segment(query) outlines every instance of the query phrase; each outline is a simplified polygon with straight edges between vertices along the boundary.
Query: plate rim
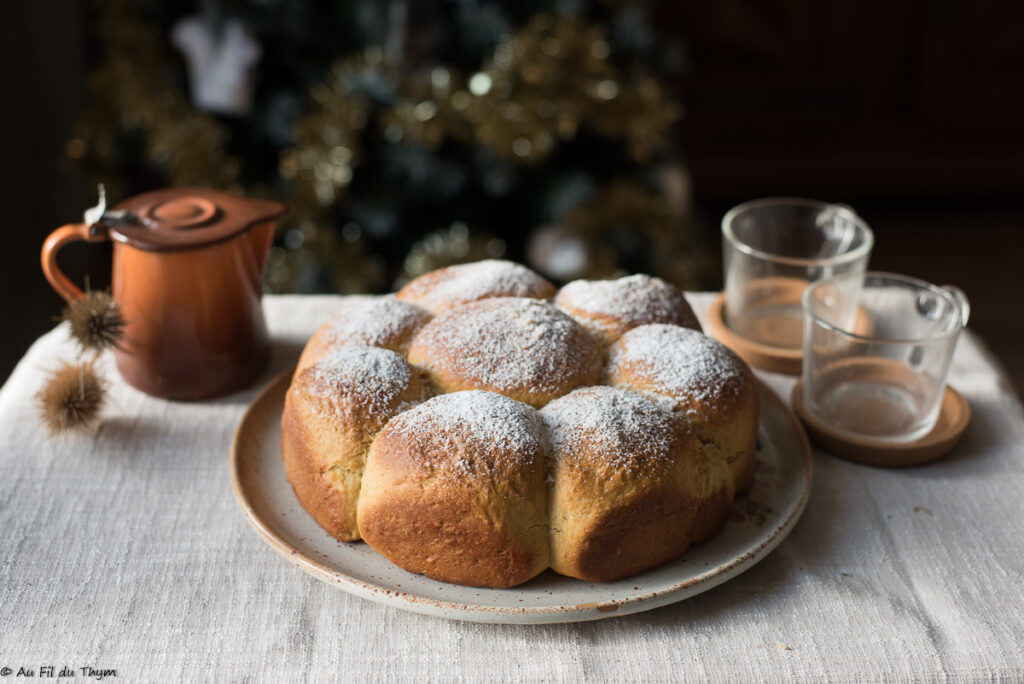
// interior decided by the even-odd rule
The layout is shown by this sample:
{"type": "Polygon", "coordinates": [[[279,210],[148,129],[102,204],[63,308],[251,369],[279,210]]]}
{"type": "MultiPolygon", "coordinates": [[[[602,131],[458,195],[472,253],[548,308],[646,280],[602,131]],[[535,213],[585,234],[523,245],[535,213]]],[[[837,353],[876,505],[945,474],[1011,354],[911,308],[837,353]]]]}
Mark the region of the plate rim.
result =
{"type": "Polygon", "coordinates": [[[801,447],[803,486],[797,503],[765,540],[724,563],[674,584],[620,600],[551,606],[492,606],[429,598],[365,582],[313,558],[284,539],[259,515],[241,482],[240,461],[240,443],[247,427],[264,403],[271,401],[276,392],[285,393],[294,371],[294,366],[280,373],[268,382],[248,405],[235,431],[231,442],[229,467],[232,490],[246,520],[277,554],[316,579],[332,585],[360,598],[426,615],[475,622],[516,624],[529,623],[534,624],[585,621],[622,616],[653,609],[689,598],[720,585],[754,566],[781,543],[800,519],[808,501],[813,482],[813,452],[804,426],[776,392],[758,377],[759,394],[768,397],[785,416],[801,447]]]}

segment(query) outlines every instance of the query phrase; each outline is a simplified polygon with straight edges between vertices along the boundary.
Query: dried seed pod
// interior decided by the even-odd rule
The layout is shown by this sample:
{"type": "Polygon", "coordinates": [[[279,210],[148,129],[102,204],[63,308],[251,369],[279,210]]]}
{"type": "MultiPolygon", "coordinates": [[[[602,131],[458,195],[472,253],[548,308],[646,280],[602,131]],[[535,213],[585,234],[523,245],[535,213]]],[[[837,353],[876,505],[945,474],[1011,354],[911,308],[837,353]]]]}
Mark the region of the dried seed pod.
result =
{"type": "Polygon", "coordinates": [[[104,291],[87,291],[84,297],[71,303],[63,312],[62,318],[70,323],[70,331],[72,336],[79,344],[84,351],[92,351],[98,353],[117,346],[123,332],[126,322],[117,303],[110,294],[104,291]]]}
{"type": "Polygon", "coordinates": [[[51,435],[58,435],[75,431],[86,431],[95,426],[99,419],[106,397],[106,383],[102,380],[91,363],[72,364],[66,362],[47,376],[43,386],[36,396],[41,417],[51,435]]]}

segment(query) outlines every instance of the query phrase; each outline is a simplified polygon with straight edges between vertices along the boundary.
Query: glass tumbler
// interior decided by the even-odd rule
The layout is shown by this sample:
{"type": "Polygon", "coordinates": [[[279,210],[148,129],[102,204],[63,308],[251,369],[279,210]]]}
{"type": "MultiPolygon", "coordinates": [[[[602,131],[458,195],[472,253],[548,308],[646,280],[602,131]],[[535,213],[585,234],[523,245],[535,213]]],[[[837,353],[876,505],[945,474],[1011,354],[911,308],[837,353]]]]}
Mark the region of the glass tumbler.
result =
{"type": "Polygon", "coordinates": [[[848,273],[816,282],[807,288],[802,299],[804,315],[802,384],[804,405],[809,412],[834,428],[853,437],[892,442],[909,442],[924,436],[935,426],[940,409],[948,370],[959,334],[969,317],[969,304],[963,292],[953,286],[936,286],[912,277],[885,273],[848,273]]]}
{"type": "Polygon", "coordinates": [[[792,351],[800,350],[802,338],[801,296],[810,282],[842,273],[864,272],[874,241],[873,233],[865,222],[847,206],[800,198],[767,198],[740,204],[729,211],[722,220],[725,285],[725,323],[731,330],[746,339],[761,345],[792,351]]]}

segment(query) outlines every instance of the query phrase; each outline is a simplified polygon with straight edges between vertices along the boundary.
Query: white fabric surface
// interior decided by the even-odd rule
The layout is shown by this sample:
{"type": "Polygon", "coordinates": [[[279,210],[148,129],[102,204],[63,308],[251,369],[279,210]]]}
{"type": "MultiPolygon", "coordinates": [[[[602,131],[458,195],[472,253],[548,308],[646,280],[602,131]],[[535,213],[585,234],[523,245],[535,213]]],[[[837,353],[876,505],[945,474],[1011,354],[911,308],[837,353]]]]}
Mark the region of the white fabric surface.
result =
{"type": "MultiPolygon", "coordinates": [[[[125,386],[110,366],[113,399],[97,435],[48,441],[36,417],[33,399],[45,370],[74,354],[63,327],[39,339],[0,392],[0,666],[37,668],[46,664],[118,670],[118,681],[380,681],[384,680],[663,681],[923,681],[1024,679],[1024,532],[1021,521],[1024,486],[1024,423],[1021,406],[996,362],[970,332],[960,339],[950,380],[972,403],[974,418],[958,450],[941,462],[917,469],[887,470],[855,465],[817,452],[814,490],[802,520],[777,550],[747,573],[695,598],[646,613],[588,623],[541,626],[491,626],[424,617],[361,600],[313,579],[279,558],[250,528],[237,506],[229,484],[228,453],[234,429],[257,388],[210,403],[171,403],[147,397],[125,386]]],[[[265,305],[275,343],[275,358],[265,379],[294,361],[303,342],[334,307],[332,297],[267,297],[265,305]]],[[[791,378],[766,376],[787,399],[791,378]]],[[[710,294],[689,297],[702,316],[710,303],[710,294]]]]}

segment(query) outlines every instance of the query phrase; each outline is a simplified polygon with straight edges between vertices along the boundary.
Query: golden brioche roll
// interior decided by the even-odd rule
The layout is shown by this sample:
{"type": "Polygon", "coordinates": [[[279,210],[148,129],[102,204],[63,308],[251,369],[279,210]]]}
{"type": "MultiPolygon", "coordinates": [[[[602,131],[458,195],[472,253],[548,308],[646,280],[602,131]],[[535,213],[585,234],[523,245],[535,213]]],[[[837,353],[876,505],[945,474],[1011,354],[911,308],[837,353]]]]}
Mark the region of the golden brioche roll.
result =
{"type": "Polygon", "coordinates": [[[556,295],[554,302],[592,332],[605,345],[611,344],[627,331],[638,326],[653,323],[663,323],[686,327],[701,331],[701,327],[692,309],[679,289],[659,278],[639,274],[612,280],[575,280],[563,286],[556,295]]]}
{"type": "Polygon", "coordinates": [[[296,373],[313,364],[328,354],[348,346],[363,346],[380,347],[401,353],[405,353],[413,336],[430,318],[429,314],[415,305],[401,301],[392,296],[355,295],[343,298],[336,312],[317,331],[306,344],[296,367],[296,373]]]}
{"type": "Polygon", "coordinates": [[[633,575],[678,557],[690,543],[708,538],[723,523],[733,496],[732,482],[725,464],[703,457],[698,439],[682,417],[651,399],[628,390],[599,386],[578,389],[548,404],[540,412],[548,431],[551,448],[551,478],[549,501],[551,567],[558,573],[590,581],[609,581],[633,575]]]}
{"type": "Polygon", "coordinates": [[[358,507],[358,527],[363,540],[402,568],[434,579],[471,586],[506,587],[526,582],[548,566],[545,467],[539,421],[535,411],[523,403],[490,392],[470,391],[437,396],[391,420],[374,441],[368,456],[358,507]]]}
{"type": "Polygon", "coordinates": [[[548,302],[523,298],[492,298],[463,305],[436,317],[421,329],[411,343],[409,361],[425,370],[437,388],[442,392],[478,389],[499,393],[537,407],[580,386],[598,382],[601,371],[600,348],[592,336],[571,318],[548,302]]]}
{"type": "Polygon", "coordinates": [[[413,303],[436,315],[465,303],[493,297],[523,297],[541,299],[548,299],[555,294],[555,287],[540,275],[521,265],[504,260],[485,260],[472,263],[456,265],[429,272],[414,279],[404,286],[396,295],[397,299],[413,303]]]}
{"type": "Polygon", "coordinates": [[[748,489],[754,477],[759,409],[759,394],[756,380],[748,365],[726,346],[696,331],[675,326],[655,324],[637,327],[625,333],[611,349],[605,378],[610,385],[661,395],[672,400],[690,422],[709,454],[729,464],[737,493],[748,489]]]}
{"type": "Polygon", "coordinates": [[[403,357],[389,350],[367,347],[346,347],[325,357],[295,375],[286,396],[282,420],[281,446],[286,475],[301,504],[326,531],[339,540],[350,541],[359,539],[356,517],[356,508],[366,455],[374,436],[405,403],[418,401],[422,392],[418,376],[403,357]]]}

